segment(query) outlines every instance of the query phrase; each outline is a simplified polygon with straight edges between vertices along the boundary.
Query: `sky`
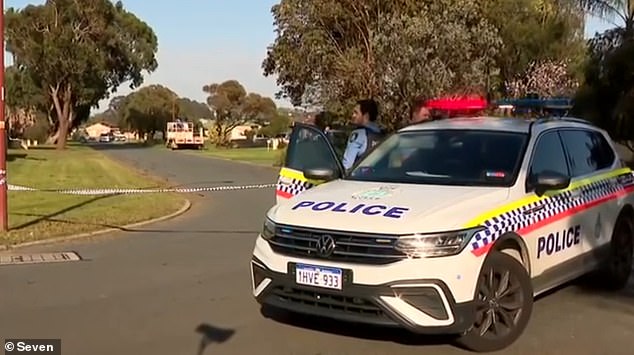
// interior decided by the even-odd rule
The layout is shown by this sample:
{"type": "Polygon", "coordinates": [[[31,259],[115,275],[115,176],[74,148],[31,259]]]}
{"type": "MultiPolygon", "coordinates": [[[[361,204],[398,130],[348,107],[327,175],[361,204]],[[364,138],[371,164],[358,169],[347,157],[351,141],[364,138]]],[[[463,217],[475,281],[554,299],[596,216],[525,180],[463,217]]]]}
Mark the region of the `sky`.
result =
{"type": "MultiPolygon", "coordinates": [[[[280,0],[183,0],[173,1],[123,0],[124,6],[153,28],[159,40],[159,46],[157,55],[158,69],[152,73],[145,75],[144,85],[159,84],[167,86],[180,96],[204,102],[206,97],[202,90],[203,85],[234,79],[242,83],[248,92],[254,92],[273,98],[278,89],[274,77],[264,77],[261,65],[266,55],[267,46],[275,40],[271,7],[280,0]]],[[[588,18],[585,33],[588,38],[613,26],[603,21],[595,18],[588,18]]],[[[29,4],[40,4],[45,1],[11,0],[4,0],[5,8],[13,7],[22,8],[29,4]]],[[[125,95],[132,91],[124,84],[117,91],[116,95],[125,95]]],[[[279,107],[290,107],[290,103],[285,100],[275,100],[279,107]]],[[[100,101],[100,107],[96,112],[104,110],[110,99],[100,101]]],[[[11,57],[7,53],[5,65],[11,65],[11,57]]]]}

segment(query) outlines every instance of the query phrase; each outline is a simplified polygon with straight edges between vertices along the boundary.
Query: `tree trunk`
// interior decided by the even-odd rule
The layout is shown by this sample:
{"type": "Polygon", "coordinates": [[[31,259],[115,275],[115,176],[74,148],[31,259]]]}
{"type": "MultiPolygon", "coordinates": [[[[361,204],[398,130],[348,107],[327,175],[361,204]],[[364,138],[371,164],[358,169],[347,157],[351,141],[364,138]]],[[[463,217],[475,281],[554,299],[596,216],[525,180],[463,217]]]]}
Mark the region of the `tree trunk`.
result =
{"type": "Polygon", "coordinates": [[[66,147],[67,139],[72,120],[73,113],[71,100],[72,96],[71,86],[67,83],[64,87],[63,93],[59,91],[59,85],[55,87],[51,86],[50,89],[50,93],[54,104],[58,119],[58,126],[56,148],[58,150],[64,150],[66,147]],[[61,100],[60,99],[60,94],[62,95],[61,100]]]}
{"type": "Polygon", "coordinates": [[[222,133],[223,133],[222,124],[218,122],[216,122],[215,127],[216,135],[215,139],[215,143],[217,147],[221,147],[223,143],[224,139],[222,133]]]}
{"type": "Polygon", "coordinates": [[[57,140],[56,147],[57,150],[64,150],[66,147],[67,140],[69,129],[70,124],[67,119],[63,119],[60,123],[57,140]]]}
{"type": "Polygon", "coordinates": [[[45,143],[45,144],[49,145],[54,144],[56,143],[60,133],[59,129],[60,128],[56,129],[54,134],[48,137],[45,143]]]}

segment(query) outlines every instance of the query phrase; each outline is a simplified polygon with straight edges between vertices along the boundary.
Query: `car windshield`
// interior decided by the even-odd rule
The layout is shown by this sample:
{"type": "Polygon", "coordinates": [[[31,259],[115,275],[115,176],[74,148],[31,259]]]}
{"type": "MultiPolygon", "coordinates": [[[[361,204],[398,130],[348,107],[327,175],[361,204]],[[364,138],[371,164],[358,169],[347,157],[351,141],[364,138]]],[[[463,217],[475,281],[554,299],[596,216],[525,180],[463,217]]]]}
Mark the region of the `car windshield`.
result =
{"type": "Polygon", "coordinates": [[[513,184],[517,175],[528,136],[522,133],[495,131],[446,129],[444,130],[426,130],[410,132],[401,132],[393,135],[375,149],[352,170],[346,180],[379,182],[471,186],[509,186],[513,184]]]}

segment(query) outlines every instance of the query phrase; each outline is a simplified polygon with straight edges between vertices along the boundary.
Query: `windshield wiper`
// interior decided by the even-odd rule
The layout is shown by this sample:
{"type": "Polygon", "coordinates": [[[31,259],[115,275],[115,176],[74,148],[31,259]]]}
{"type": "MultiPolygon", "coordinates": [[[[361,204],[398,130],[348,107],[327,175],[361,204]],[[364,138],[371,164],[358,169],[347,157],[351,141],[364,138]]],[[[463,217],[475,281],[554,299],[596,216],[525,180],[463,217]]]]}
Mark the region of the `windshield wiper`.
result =
{"type": "Polygon", "coordinates": [[[425,172],[419,171],[413,171],[411,172],[406,172],[406,175],[410,176],[421,177],[444,178],[449,178],[452,176],[448,175],[430,174],[425,172]]]}

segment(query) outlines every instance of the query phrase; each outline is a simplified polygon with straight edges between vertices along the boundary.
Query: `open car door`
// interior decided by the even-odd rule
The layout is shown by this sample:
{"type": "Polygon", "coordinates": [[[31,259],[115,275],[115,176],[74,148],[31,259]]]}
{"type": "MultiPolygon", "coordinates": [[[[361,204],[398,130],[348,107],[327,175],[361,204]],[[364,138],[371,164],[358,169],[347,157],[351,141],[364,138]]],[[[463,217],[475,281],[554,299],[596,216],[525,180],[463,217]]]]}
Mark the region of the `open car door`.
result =
{"type": "Polygon", "coordinates": [[[336,172],[336,177],[343,177],[345,172],[341,161],[347,140],[346,131],[333,131],[325,133],[315,126],[306,124],[296,123],[290,136],[284,163],[280,171],[276,187],[276,202],[280,203],[289,199],[316,185],[326,182],[325,180],[312,180],[305,177],[303,172],[309,169],[329,168],[336,172]]]}

